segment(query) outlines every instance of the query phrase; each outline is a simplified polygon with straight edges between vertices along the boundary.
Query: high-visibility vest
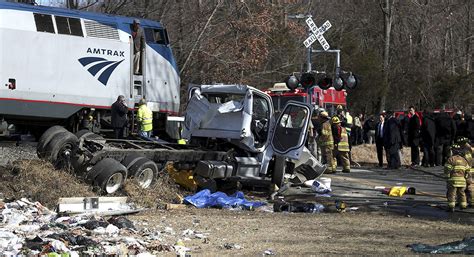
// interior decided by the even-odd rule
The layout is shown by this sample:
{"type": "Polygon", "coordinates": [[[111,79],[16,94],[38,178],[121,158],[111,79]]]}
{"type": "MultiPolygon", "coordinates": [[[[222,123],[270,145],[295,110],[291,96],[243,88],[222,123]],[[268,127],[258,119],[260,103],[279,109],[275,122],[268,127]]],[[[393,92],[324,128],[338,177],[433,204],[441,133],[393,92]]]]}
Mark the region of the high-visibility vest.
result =
{"type": "Polygon", "coordinates": [[[152,130],[153,128],[153,116],[152,111],[148,108],[146,104],[142,104],[139,108],[137,114],[137,119],[140,124],[140,128],[142,132],[143,131],[147,132],[152,130]]]}
{"type": "Polygon", "coordinates": [[[328,147],[331,149],[335,148],[334,147],[334,142],[331,127],[329,120],[327,120],[322,123],[322,131],[320,136],[319,134],[319,137],[318,144],[323,147],[328,147]]]}
{"type": "Polygon", "coordinates": [[[338,151],[344,152],[348,152],[350,151],[349,144],[348,135],[345,129],[343,127],[341,130],[341,140],[338,144],[338,151]]]}
{"type": "Polygon", "coordinates": [[[346,127],[345,127],[348,134],[350,135],[352,126],[353,124],[353,117],[348,113],[347,112],[345,117],[346,119],[346,127]]]}
{"type": "Polygon", "coordinates": [[[448,183],[454,187],[466,187],[466,182],[467,172],[469,172],[470,167],[466,159],[458,155],[457,155],[450,157],[446,162],[444,169],[445,173],[448,177],[448,183]]]}

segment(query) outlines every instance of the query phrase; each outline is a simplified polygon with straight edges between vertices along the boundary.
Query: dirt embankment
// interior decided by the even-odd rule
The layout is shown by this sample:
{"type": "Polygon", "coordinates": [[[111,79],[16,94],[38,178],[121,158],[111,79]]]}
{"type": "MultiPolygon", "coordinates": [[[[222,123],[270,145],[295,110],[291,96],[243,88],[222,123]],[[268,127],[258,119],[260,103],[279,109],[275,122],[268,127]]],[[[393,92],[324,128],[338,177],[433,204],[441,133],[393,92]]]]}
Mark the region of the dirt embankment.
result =
{"type": "MultiPolygon", "coordinates": [[[[376,166],[378,163],[376,148],[375,144],[363,144],[361,145],[353,146],[351,152],[352,156],[352,160],[364,166],[376,166]]],[[[406,166],[410,165],[411,161],[410,156],[410,148],[404,147],[402,150],[402,157],[401,161],[402,165],[406,165],[406,166]]],[[[384,152],[384,164],[387,164],[384,152]]],[[[420,156],[422,158],[422,152],[420,156]]]]}
{"type": "MultiPolygon", "coordinates": [[[[24,197],[37,201],[50,208],[54,208],[59,198],[66,197],[77,197],[96,196],[100,195],[96,189],[84,182],[73,174],[62,170],[55,170],[50,163],[40,160],[20,160],[6,166],[0,166],[0,198],[11,199],[18,199],[24,197]]],[[[115,196],[129,196],[131,201],[145,208],[156,208],[159,204],[172,202],[178,195],[184,192],[165,174],[149,189],[141,189],[136,184],[131,181],[127,182],[123,190],[115,194],[115,196]]]]}

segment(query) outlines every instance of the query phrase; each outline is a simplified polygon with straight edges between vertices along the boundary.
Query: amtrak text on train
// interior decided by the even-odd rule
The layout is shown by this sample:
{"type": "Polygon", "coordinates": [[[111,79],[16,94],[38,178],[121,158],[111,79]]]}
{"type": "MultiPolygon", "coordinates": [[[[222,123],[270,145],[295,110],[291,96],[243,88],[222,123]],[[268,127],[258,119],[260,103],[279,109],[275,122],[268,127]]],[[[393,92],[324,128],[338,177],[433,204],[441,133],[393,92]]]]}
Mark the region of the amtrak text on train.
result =
{"type": "Polygon", "coordinates": [[[88,48],[87,51],[87,53],[96,54],[100,54],[104,55],[113,56],[125,57],[124,55],[125,51],[119,51],[107,49],[99,48],[88,48]]]}

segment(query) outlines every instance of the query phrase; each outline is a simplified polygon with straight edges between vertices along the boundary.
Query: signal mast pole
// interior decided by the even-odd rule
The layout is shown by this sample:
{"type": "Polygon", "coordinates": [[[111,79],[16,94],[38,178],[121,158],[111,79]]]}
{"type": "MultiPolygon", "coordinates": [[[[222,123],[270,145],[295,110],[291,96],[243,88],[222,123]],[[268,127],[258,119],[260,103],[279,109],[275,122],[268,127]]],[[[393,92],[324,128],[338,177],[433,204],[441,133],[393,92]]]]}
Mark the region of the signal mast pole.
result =
{"type": "MultiPolygon", "coordinates": [[[[306,72],[311,72],[312,70],[311,58],[313,49],[312,49],[311,45],[310,47],[306,48],[306,72]]],[[[303,19],[312,18],[312,15],[310,14],[299,14],[295,15],[288,15],[286,16],[290,19],[303,19]]],[[[312,32],[310,28],[308,28],[307,33],[308,37],[310,36],[312,32]]]]}

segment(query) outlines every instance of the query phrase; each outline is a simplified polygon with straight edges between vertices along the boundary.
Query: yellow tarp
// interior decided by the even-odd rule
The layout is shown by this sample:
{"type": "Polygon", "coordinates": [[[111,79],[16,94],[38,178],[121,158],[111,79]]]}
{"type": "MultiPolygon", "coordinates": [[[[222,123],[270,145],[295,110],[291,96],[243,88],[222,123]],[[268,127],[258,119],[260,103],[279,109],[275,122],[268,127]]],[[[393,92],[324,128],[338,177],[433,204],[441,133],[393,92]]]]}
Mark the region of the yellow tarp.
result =
{"type": "Polygon", "coordinates": [[[406,192],[407,191],[407,187],[401,186],[396,186],[391,188],[388,195],[391,196],[395,197],[399,197],[403,196],[406,192]]]}

